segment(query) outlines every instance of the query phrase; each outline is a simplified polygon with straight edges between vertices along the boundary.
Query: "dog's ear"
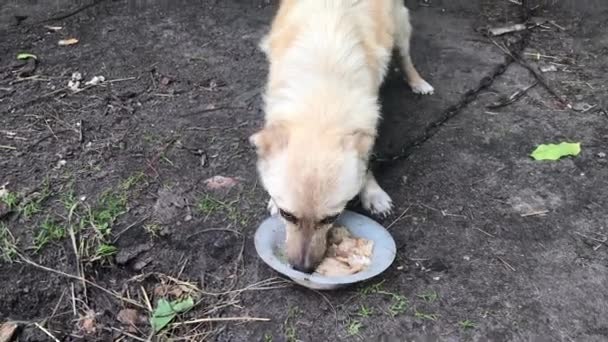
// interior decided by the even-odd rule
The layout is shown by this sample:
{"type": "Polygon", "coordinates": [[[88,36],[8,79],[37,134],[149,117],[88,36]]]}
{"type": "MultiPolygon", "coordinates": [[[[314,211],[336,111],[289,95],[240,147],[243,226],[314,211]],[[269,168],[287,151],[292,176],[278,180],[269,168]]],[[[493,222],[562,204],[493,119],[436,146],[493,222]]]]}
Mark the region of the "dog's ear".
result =
{"type": "Polygon", "coordinates": [[[287,144],[288,138],[287,129],[284,125],[278,124],[273,124],[266,127],[250,136],[249,141],[254,146],[259,157],[264,158],[284,148],[287,144]]]}
{"type": "Polygon", "coordinates": [[[345,149],[355,149],[360,156],[367,156],[371,151],[373,147],[375,140],[376,135],[374,131],[362,130],[357,130],[347,135],[344,139],[343,144],[345,149]]]}

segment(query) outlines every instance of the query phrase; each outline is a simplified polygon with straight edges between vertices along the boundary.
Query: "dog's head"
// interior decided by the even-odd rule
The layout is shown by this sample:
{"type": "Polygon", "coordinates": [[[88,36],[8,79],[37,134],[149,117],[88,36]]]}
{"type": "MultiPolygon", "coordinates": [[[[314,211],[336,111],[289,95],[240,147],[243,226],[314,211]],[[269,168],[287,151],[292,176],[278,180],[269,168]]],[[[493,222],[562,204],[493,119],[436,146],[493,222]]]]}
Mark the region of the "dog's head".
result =
{"type": "Polygon", "coordinates": [[[375,132],[330,130],[320,131],[312,125],[281,123],[270,125],[251,136],[250,141],[256,148],[258,156],[258,171],[263,184],[277,207],[286,225],[286,254],[291,265],[296,269],[311,273],[324,257],[328,230],[344,209],[349,200],[358,194],[363,184],[367,170],[367,160],[375,138],[375,132]]]}

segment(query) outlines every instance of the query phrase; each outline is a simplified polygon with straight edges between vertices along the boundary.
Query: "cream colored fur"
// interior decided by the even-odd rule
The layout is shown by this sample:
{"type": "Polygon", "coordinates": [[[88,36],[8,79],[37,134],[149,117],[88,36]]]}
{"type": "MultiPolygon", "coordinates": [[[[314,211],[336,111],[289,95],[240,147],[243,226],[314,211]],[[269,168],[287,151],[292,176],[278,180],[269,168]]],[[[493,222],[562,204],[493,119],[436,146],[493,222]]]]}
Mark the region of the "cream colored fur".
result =
{"type": "Polygon", "coordinates": [[[270,32],[261,42],[261,48],[266,53],[270,66],[265,98],[266,127],[251,137],[251,142],[256,146],[258,155],[258,169],[263,185],[271,197],[269,208],[276,213],[280,209],[296,217],[296,222],[288,222],[287,254],[291,263],[308,270],[322,259],[325,247],[318,235],[326,232],[326,226],[320,223],[324,218],[341,212],[349,200],[360,194],[364,207],[373,212],[385,215],[389,213],[392,206],[390,198],[380,187],[371,173],[367,171],[368,158],[374,143],[380,112],[378,101],[379,88],[386,73],[394,45],[399,48],[408,82],[415,93],[432,93],[433,88],[419,76],[411,61],[409,54],[410,25],[408,11],[399,0],[283,0],[270,32]]]}

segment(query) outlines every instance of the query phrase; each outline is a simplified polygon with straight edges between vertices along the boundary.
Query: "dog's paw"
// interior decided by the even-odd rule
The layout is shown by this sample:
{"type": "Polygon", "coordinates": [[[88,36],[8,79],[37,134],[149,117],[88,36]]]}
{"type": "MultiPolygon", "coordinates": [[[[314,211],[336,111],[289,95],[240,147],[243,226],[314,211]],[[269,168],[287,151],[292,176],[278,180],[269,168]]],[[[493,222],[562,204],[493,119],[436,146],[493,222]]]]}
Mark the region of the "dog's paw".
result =
{"type": "Polygon", "coordinates": [[[434,87],[427,82],[423,79],[418,80],[418,81],[410,83],[410,86],[413,92],[417,94],[430,95],[434,93],[434,87]]]}
{"type": "Polygon", "coordinates": [[[270,199],[267,206],[268,211],[270,212],[271,216],[274,216],[278,214],[279,210],[275,203],[272,199],[270,199]]]}
{"type": "Polygon", "coordinates": [[[383,190],[378,187],[372,190],[364,191],[361,195],[361,199],[363,207],[371,213],[376,215],[380,215],[385,217],[392,212],[392,200],[388,194],[383,190]]]}

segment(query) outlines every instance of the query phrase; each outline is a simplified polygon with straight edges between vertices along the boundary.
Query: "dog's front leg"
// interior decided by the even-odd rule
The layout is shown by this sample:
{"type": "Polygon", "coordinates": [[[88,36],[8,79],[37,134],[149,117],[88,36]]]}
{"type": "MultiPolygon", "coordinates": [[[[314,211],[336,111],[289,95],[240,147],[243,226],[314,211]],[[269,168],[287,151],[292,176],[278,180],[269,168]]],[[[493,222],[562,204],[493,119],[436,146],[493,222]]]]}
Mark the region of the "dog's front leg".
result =
{"type": "Polygon", "coordinates": [[[392,201],[389,195],[380,187],[371,171],[368,171],[365,182],[359,194],[363,207],[373,214],[378,214],[384,216],[386,216],[392,212],[392,201]]]}

